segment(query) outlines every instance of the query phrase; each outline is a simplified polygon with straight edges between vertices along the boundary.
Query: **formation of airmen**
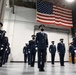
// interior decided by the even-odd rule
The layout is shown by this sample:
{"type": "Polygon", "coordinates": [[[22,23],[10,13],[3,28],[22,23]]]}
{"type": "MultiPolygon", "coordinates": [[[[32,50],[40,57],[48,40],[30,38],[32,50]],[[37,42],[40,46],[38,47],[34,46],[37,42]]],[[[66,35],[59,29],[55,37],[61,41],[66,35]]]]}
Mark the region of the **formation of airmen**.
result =
{"type": "Polygon", "coordinates": [[[72,60],[72,64],[75,64],[75,60],[74,59],[76,51],[76,34],[75,32],[75,37],[73,37],[73,41],[71,42],[69,47],[69,51],[71,55],[72,60]]]}
{"type": "Polygon", "coordinates": [[[2,30],[3,25],[0,21],[0,67],[2,67],[2,64],[3,66],[6,62],[7,63],[10,52],[10,46],[8,45],[10,45],[8,41],[8,37],[5,36],[6,32],[7,31],[2,30]]]}
{"type": "MultiPolygon", "coordinates": [[[[36,33],[36,37],[35,35],[32,35],[32,40],[29,41],[29,44],[26,44],[23,49],[24,57],[24,62],[26,63],[28,57],[28,65],[31,65],[29,66],[34,67],[35,61],[36,52],[38,52],[38,67],[39,71],[45,71],[44,68],[46,60],[47,51],[48,43],[48,39],[47,35],[44,31],[45,26],[43,25],[41,25],[39,26],[40,32],[36,33]]],[[[57,49],[60,59],[60,64],[61,66],[65,66],[64,63],[65,51],[66,53],[65,45],[63,41],[65,40],[62,38],[61,38],[59,43],[57,45],[57,49]]],[[[55,57],[56,51],[56,45],[54,45],[55,41],[51,41],[52,44],[49,46],[49,51],[51,54],[51,62],[53,66],[54,64],[55,57]]],[[[76,36],[75,38],[74,36],[73,41],[69,47],[69,52],[71,52],[72,59],[72,63],[74,64],[74,60],[76,45],[76,36]]]]}
{"type": "MultiPolygon", "coordinates": [[[[47,35],[44,31],[45,26],[43,25],[41,25],[39,26],[40,32],[36,33],[36,37],[35,35],[30,36],[32,37],[32,40],[29,41],[29,44],[26,43],[23,49],[24,57],[24,61],[26,64],[28,58],[28,65],[31,65],[29,66],[34,67],[35,63],[36,52],[38,52],[38,67],[39,71],[46,71],[44,70],[46,59],[47,51],[48,43],[48,39],[47,35]]],[[[3,25],[0,21],[0,67],[6,63],[7,63],[10,52],[10,45],[8,41],[8,37],[5,36],[6,32],[7,31],[2,30],[3,25]]],[[[65,49],[65,45],[63,41],[65,39],[61,38],[59,43],[57,44],[57,48],[60,59],[60,65],[63,66],[64,66],[64,59],[66,50],[65,49]]],[[[69,47],[69,51],[71,54],[72,60],[72,64],[75,64],[74,57],[75,57],[76,47],[76,34],[75,32],[75,37],[73,37],[73,41],[71,42],[69,47]]],[[[53,66],[54,64],[55,57],[56,51],[56,45],[54,45],[55,41],[51,41],[52,44],[49,46],[49,51],[51,54],[51,62],[53,66]]]]}

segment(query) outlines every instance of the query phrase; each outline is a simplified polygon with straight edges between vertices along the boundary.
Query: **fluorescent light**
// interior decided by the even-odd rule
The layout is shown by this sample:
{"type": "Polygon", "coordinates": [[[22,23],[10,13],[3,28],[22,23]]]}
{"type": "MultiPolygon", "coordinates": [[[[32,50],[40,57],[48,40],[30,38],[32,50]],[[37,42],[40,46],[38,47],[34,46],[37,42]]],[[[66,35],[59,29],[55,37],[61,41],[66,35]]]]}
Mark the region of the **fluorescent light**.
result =
{"type": "Polygon", "coordinates": [[[71,3],[72,2],[75,0],[66,0],[66,1],[71,3]]]}

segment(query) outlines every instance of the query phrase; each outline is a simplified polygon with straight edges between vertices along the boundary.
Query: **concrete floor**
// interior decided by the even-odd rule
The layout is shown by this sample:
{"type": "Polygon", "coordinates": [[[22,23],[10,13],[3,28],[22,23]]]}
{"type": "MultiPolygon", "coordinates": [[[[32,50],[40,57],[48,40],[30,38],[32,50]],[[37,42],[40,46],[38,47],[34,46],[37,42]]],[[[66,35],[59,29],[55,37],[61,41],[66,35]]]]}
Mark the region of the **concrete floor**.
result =
{"type": "Polygon", "coordinates": [[[4,67],[0,67],[0,75],[76,75],[76,64],[66,63],[65,62],[65,66],[61,67],[60,64],[61,63],[55,63],[54,67],[53,65],[52,67],[51,63],[46,63],[45,70],[45,72],[39,72],[38,67],[37,69],[37,64],[36,62],[35,67],[31,67],[27,65],[29,64],[19,63],[8,63],[4,65],[2,66],[4,67]]]}

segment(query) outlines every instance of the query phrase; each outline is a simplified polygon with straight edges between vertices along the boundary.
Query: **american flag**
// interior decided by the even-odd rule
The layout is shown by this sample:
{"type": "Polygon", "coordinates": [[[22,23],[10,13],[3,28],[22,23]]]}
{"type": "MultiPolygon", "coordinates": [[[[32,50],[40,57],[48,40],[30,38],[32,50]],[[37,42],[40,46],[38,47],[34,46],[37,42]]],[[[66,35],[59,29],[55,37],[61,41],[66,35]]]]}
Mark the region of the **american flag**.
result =
{"type": "Polygon", "coordinates": [[[63,7],[57,6],[51,3],[42,1],[37,1],[37,10],[36,21],[40,23],[45,24],[53,25],[62,26],[66,27],[71,28],[73,27],[72,20],[72,10],[68,9],[63,7]]]}

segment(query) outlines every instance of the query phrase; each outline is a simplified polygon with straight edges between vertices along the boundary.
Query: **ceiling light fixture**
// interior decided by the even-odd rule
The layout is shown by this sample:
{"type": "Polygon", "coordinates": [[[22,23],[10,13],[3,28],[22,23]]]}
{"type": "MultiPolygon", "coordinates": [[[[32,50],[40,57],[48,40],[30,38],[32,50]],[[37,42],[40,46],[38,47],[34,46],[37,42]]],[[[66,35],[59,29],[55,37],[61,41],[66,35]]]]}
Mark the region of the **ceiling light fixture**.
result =
{"type": "Polygon", "coordinates": [[[66,0],[66,1],[72,3],[70,2],[74,2],[74,0],[66,0]]]}

